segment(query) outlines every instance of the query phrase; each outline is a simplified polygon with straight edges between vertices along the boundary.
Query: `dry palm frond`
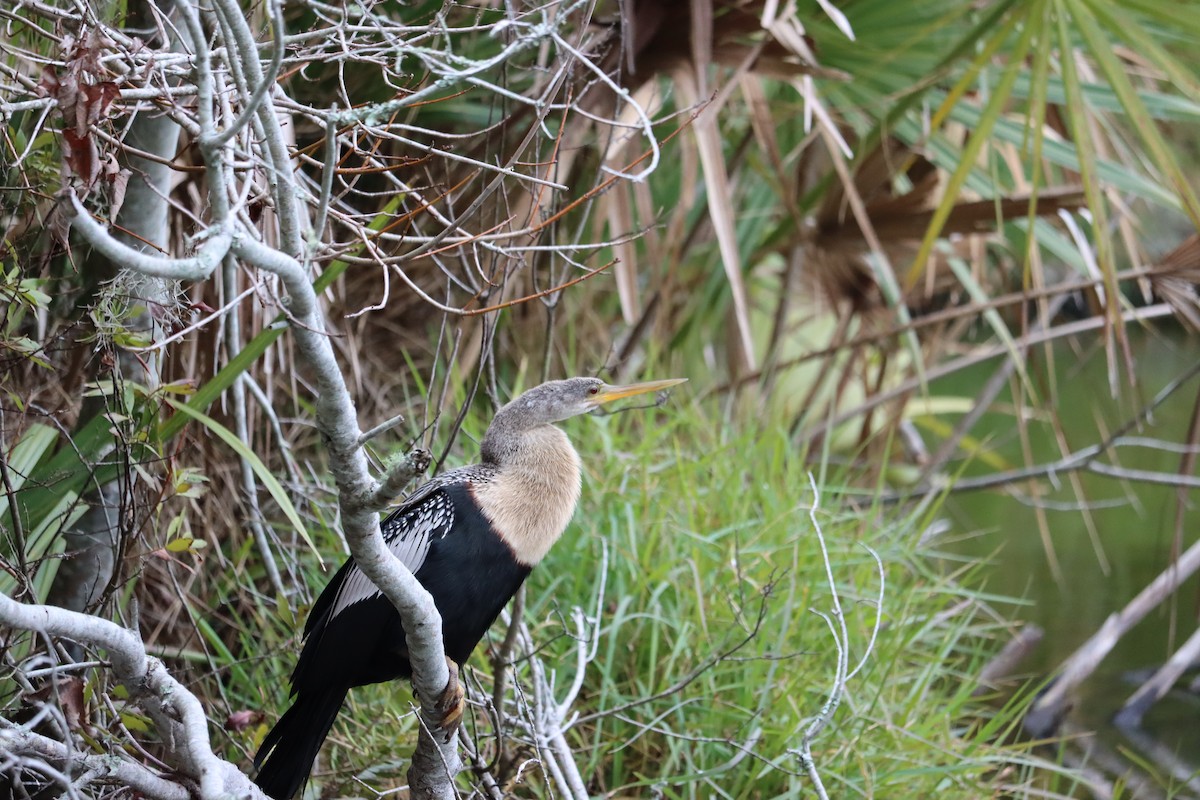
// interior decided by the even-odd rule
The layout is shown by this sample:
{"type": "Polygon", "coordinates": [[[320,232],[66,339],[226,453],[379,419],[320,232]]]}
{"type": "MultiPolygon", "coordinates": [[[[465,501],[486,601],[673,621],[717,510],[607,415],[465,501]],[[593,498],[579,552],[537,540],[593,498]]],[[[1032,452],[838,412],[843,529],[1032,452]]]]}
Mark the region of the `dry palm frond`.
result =
{"type": "Polygon", "coordinates": [[[1196,290],[1200,282],[1200,235],[1194,234],[1162,258],[1157,265],[1161,271],[1155,271],[1150,278],[1154,293],[1171,306],[1178,319],[1194,332],[1200,332],[1200,296],[1196,290]]]}
{"type": "MultiPolygon", "coordinates": [[[[901,143],[891,140],[864,158],[854,176],[854,189],[863,199],[872,231],[892,264],[911,264],[936,210],[941,175],[929,161],[915,154],[901,143]],[[897,195],[893,190],[900,176],[911,188],[897,195]]],[[[846,212],[845,188],[835,183],[818,209],[813,227],[797,231],[788,246],[805,246],[814,268],[806,272],[835,308],[845,303],[856,312],[885,308],[888,304],[864,260],[868,251],[866,236],[858,220],[846,212]]],[[[1076,186],[1062,186],[1031,193],[1012,193],[1006,196],[984,199],[962,198],[955,202],[942,227],[948,237],[990,236],[1005,223],[1035,216],[1054,218],[1062,210],[1074,211],[1085,205],[1084,191],[1076,186]]],[[[953,289],[957,281],[945,266],[946,251],[935,251],[927,268],[927,280],[904,298],[910,307],[922,307],[953,289]]],[[[954,252],[970,254],[973,244],[960,238],[954,243],[954,252]]]]}
{"type": "Polygon", "coordinates": [[[696,0],[634,0],[623,4],[620,21],[623,41],[601,60],[602,67],[619,77],[627,88],[635,89],[657,76],[672,74],[685,65],[716,66],[736,69],[749,60],[754,74],[785,80],[804,75],[843,79],[848,77],[844,72],[820,67],[812,57],[811,40],[805,38],[795,6],[774,17],[769,25],[764,24],[763,10],[768,3],[747,3],[724,0],[700,2],[696,0]]]}

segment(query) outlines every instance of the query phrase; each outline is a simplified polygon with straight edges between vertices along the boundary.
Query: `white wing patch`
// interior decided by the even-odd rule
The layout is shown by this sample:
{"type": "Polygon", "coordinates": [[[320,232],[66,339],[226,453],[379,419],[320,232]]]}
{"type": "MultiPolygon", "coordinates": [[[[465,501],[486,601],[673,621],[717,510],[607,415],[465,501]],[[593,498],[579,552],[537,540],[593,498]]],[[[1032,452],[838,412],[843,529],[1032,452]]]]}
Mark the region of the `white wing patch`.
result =
{"type": "MultiPolygon", "coordinates": [[[[452,526],[454,518],[453,504],[445,492],[435,491],[429,497],[395,517],[386,518],[382,526],[382,533],[390,550],[411,572],[416,573],[424,563],[432,542],[445,536],[452,526]]],[[[378,589],[355,564],[348,573],[331,608],[329,619],[336,617],[341,611],[354,604],[382,594],[378,589]]]]}

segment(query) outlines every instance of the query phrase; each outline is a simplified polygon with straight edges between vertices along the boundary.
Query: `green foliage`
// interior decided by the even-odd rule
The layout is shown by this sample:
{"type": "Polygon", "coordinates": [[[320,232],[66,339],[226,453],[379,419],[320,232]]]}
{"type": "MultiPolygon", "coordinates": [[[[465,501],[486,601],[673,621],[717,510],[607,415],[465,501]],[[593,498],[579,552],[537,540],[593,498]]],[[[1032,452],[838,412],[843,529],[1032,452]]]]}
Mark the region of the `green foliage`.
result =
{"type": "MultiPolygon", "coordinates": [[[[0,306],[3,310],[0,320],[0,365],[11,365],[12,359],[27,359],[42,368],[49,368],[49,364],[39,354],[43,346],[22,333],[22,328],[29,313],[44,309],[50,304],[50,297],[43,291],[44,281],[29,277],[22,278],[18,267],[0,270],[0,306]]],[[[0,387],[6,388],[5,381],[0,383],[0,387]]]]}
{"type": "MultiPolygon", "coordinates": [[[[630,190],[635,225],[653,229],[622,257],[637,270],[641,306],[670,296],[669,310],[655,307],[655,323],[664,335],[657,344],[683,356],[705,352],[705,370],[721,367],[736,299],[707,217],[733,216],[746,281],[772,284],[746,312],[773,318],[779,327],[758,326],[755,339],[760,366],[787,386],[806,384],[787,375],[797,351],[842,345],[842,353],[811,366],[848,372],[831,404],[845,412],[899,373],[923,378],[942,352],[941,326],[920,327],[916,312],[971,304],[1010,351],[1025,333],[1019,317],[989,308],[998,292],[1059,284],[1068,278],[1091,281],[1089,300],[1108,317],[1114,333],[1107,342],[1114,366],[1125,343],[1124,296],[1150,297],[1149,283],[1136,287],[1118,271],[1131,265],[1149,265],[1200,222],[1188,126],[1200,121],[1197,63],[1182,56],[1179,42],[1200,35],[1196,14],[1188,3],[1128,3],[1105,0],[973,3],[921,0],[899,7],[887,0],[855,0],[839,4],[856,33],[849,40],[816,2],[801,3],[797,12],[820,66],[813,74],[780,75],[778,64],[728,81],[732,70],[709,68],[709,85],[718,85],[716,116],[729,191],[714,197],[683,152],[696,147],[688,130],[665,146],[672,155],[644,189],[630,190]],[[869,357],[882,357],[887,365],[855,369],[846,340],[882,324],[899,332],[870,342],[869,357]],[[824,329],[849,331],[840,342],[797,330],[819,315],[830,318],[824,329]],[[1173,229],[1162,247],[1145,220],[1165,220],[1173,229]],[[947,264],[947,252],[962,258],[970,243],[971,259],[947,264]],[[848,154],[829,143],[835,133],[847,143],[848,154]],[[862,201],[864,223],[850,202],[854,193],[862,201]],[[874,229],[879,248],[864,236],[861,225],[874,229]],[[825,137],[815,107],[828,115],[825,137]],[[846,160],[844,175],[829,163],[846,160]],[[1062,192],[1074,193],[1058,211],[1062,192]]],[[[828,409],[771,402],[783,424],[807,425],[828,409]]],[[[663,111],[685,112],[677,95],[664,94],[663,111]]],[[[677,126],[676,116],[658,127],[664,136],[677,126]]],[[[714,3],[718,23],[729,9],[714,3]]],[[[961,346],[962,331],[948,336],[961,346]]]]}
{"type": "Polygon", "coordinates": [[[80,500],[92,481],[110,480],[157,456],[156,443],[148,435],[156,404],[149,402],[145,388],[128,381],[116,386],[111,379],[87,386],[87,395],[101,399],[105,408],[76,430],[69,433],[58,428],[36,423],[25,429],[5,455],[14,491],[0,496],[0,523],[9,534],[0,541],[0,554],[8,563],[22,566],[17,572],[0,571],[0,591],[11,593],[24,579],[35,597],[43,598],[58,564],[53,557],[64,547],[61,532],[77,521],[86,509],[80,500]]]}

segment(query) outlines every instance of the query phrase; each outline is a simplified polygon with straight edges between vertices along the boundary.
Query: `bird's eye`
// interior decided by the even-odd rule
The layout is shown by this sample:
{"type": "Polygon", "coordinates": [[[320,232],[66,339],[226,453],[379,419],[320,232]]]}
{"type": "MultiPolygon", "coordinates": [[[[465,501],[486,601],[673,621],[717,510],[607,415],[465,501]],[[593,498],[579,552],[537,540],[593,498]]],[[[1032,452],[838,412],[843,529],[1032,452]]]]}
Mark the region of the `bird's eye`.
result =
{"type": "Polygon", "coordinates": [[[599,387],[591,387],[588,391],[589,396],[590,395],[597,395],[600,391],[599,387]]]}

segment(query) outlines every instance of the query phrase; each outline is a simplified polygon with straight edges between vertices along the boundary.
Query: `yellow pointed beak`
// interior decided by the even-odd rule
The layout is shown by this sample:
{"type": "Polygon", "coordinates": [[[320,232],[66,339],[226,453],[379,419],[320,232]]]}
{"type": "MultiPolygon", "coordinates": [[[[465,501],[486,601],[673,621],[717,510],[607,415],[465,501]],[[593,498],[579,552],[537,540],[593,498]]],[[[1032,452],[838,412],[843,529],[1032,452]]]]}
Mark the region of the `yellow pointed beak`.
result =
{"type": "Polygon", "coordinates": [[[662,390],[686,382],[686,378],[681,379],[671,379],[647,382],[621,386],[605,386],[600,392],[592,398],[592,402],[598,405],[633,396],[662,390]]]}

